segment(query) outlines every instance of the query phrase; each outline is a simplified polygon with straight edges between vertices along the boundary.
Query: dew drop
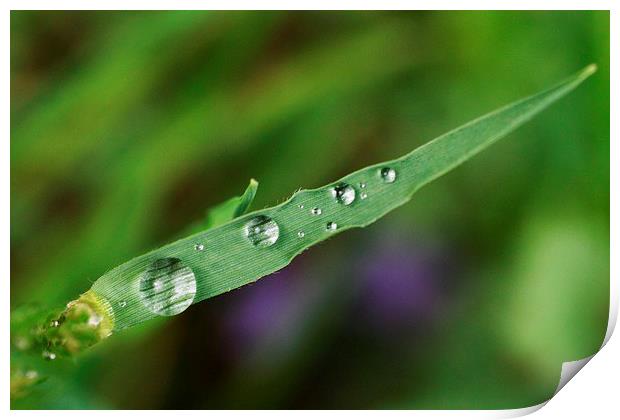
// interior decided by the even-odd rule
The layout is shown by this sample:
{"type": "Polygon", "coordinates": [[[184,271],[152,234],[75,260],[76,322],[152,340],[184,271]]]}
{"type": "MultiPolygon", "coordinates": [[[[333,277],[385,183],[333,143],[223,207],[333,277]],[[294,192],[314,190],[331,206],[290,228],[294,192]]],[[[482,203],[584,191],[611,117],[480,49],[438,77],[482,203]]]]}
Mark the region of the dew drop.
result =
{"type": "Polygon", "coordinates": [[[119,301],[119,305],[121,308],[125,308],[127,306],[127,302],[125,301],[121,301],[120,303],[119,301]]]}
{"type": "Polygon", "coordinates": [[[328,222],[326,226],[326,230],[329,231],[334,231],[338,228],[337,223],[333,222],[328,222]]]}
{"type": "Polygon", "coordinates": [[[302,231],[298,231],[297,235],[299,238],[303,238],[305,235],[306,234],[302,231]]]}
{"type": "Polygon", "coordinates": [[[194,247],[195,250],[198,251],[203,251],[205,248],[204,244],[195,244],[194,247]]]}
{"type": "Polygon", "coordinates": [[[396,179],[397,174],[395,170],[391,168],[382,168],[380,171],[380,175],[382,179],[385,183],[393,183],[396,179]]]}
{"type": "Polygon", "coordinates": [[[367,198],[368,196],[366,192],[363,192],[360,194],[360,198],[363,200],[367,198]]]}
{"type": "Polygon", "coordinates": [[[55,360],[56,358],[56,354],[52,352],[46,350],[42,352],[42,357],[47,360],[55,360]]]}
{"type": "Polygon", "coordinates": [[[332,196],[340,203],[346,205],[350,205],[354,201],[356,196],[356,192],[354,188],[350,185],[345,183],[341,183],[331,189],[332,196]]]}
{"type": "Polygon", "coordinates": [[[264,215],[260,215],[253,218],[246,224],[245,231],[246,236],[252,245],[262,248],[268,247],[274,244],[277,240],[279,236],[279,226],[274,220],[264,215]]]}
{"type": "Polygon", "coordinates": [[[315,215],[320,215],[322,214],[322,210],[320,208],[316,207],[311,210],[311,214],[317,216],[315,215]]]}
{"type": "Polygon", "coordinates": [[[50,326],[54,328],[55,328],[59,327],[60,323],[58,320],[53,320],[52,322],[51,320],[50,326]]]}
{"type": "Polygon", "coordinates": [[[303,210],[304,206],[303,204],[299,204],[298,206],[301,210],[302,208],[303,210]]]}
{"type": "Polygon", "coordinates": [[[178,314],[187,309],[192,303],[194,299],[196,291],[196,279],[192,270],[181,262],[179,258],[162,258],[153,262],[147,270],[142,273],[139,284],[139,293],[142,304],[153,313],[163,316],[170,316],[178,314]]]}

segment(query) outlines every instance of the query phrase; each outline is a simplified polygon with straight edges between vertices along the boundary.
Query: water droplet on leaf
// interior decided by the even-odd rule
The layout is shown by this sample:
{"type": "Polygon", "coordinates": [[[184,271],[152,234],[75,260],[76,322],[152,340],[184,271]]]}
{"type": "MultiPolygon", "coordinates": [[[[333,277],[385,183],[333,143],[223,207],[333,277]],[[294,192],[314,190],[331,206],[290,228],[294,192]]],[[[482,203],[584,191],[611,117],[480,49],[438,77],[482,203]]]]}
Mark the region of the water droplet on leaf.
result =
{"type": "Polygon", "coordinates": [[[46,350],[42,352],[42,357],[47,360],[55,360],[56,358],[56,354],[46,350]]]}
{"type": "Polygon", "coordinates": [[[312,215],[320,215],[322,214],[322,210],[320,208],[316,207],[312,209],[311,212],[312,215]]]}
{"type": "Polygon", "coordinates": [[[205,248],[204,244],[195,244],[194,247],[195,250],[198,251],[203,251],[205,248]]]}
{"type": "Polygon", "coordinates": [[[359,185],[360,188],[363,189],[367,187],[367,184],[364,182],[360,182],[359,185]]]}
{"type": "Polygon", "coordinates": [[[368,196],[366,192],[363,192],[360,194],[360,198],[363,200],[367,198],[368,196]]]}
{"type": "Polygon", "coordinates": [[[303,238],[305,235],[306,234],[302,231],[299,231],[297,234],[299,238],[303,238]]]}
{"type": "Polygon", "coordinates": [[[395,170],[391,168],[382,168],[380,171],[380,175],[382,179],[385,183],[393,183],[396,179],[397,174],[395,170]]]}
{"type": "Polygon", "coordinates": [[[125,308],[127,306],[127,302],[125,301],[121,301],[120,303],[119,301],[119,305],[121,308],[125,308]]]}
{"type": "Polygon", "coordinates": [[[171,316],[181,313],[191,305],[194,299],[196,291],[196,279],[192,270],[181,262],[179,258],[163,258],[155,261],[150,266],[141,276],[139,286],[140,299],[144,306],[157,315],[166,316],[171,316]]]}
{"type": "Polygon", "coordinates": [[[350,205],[354,201],[356,196],[356,192],[354,188],[348,184],[342,183],[331,189],[332,196],[340,203],[346,205],[350,205]]]}
{"type": "Polygon", "coordinates": [[[338,228],[337,223],[333,222],[328,222],[326,226],[326,230],[329,231],[334,231],[338,228]]]}
{"type": "Polygon", "coordinates": [[[246,225],[245,230],[246,236],[253,245],[262,248],[268,247],[274,244],[277,240],[279,236],[279,226],[274,220],[264,215],[253,217],[246,225]]]}

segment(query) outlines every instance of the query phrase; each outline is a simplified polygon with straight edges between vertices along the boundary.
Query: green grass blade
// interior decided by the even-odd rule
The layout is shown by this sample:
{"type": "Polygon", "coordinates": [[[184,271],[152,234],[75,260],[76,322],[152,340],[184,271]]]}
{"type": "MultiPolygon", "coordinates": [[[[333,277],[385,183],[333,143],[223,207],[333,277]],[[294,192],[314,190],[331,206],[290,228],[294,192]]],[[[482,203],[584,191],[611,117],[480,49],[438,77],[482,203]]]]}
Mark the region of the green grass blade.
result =
{"type": "Polygon", "coordinates": [[[256,180],[251,179],[248,186],[242,195],[231,198],[209,209],[204,221],[194,224],[188,229],[187,234],[190,234],[214,228],[226,223],[246,213],[249,209],[255,197],[259,185],[256,180]]]}
{"type": "Polygon", "coordinates": [[[232,198],[211,210],[208,215],[207,221],[208,228],[215,227],[244,214],[248,211],[255,197],[258,187],[258,182],[252,178],[249,184],[242,196],[232,198]]]}
{"type": "MultiPolygon", "coordinates": [[[[12,342],[18,341],[22,343],[21,348],[17,351],[11,351],[12,385],[13,383],[11,398],[19,398],[31,388],[44,380],[40,376],[26,380],[24,373],[33,359],[27,358],[34,353],[36,362],[40,364],[42,360],[40,356],[43,352],[52,353],[60,355],[74,355],[105,338],[109,332],[104,324],[90,324],[84,325],[84,319],[80,316],[78,322],[71,322],[67,317],[68,312],[65,308],[62,316],[58,316],[58,310],[36,305],[23,305],[11,312],[11,324],[12,342]],[[49,328],[53,319],[62,319],[62,325],[57,328],[49,328]]],[[[242,196],[233,197],[207,210],[206,218],[187,229],[187,235],[200,231],[214,228],[246,213],[249,209],[255,197],[258,187],[258,182],[252,178],[242,196]]],[[[98,305],[98,301],[88,299],[89,293],[80,296],[80,301],[88,304],[81,309],[91,309],[98,314],[107,312],[107,308],[103,308],[98,305]]],[[[44,363],[37,368],[39,373],[48,376],[50,364],[44,363]]],[[[159,324],[153,323],[140,331],[144,334],[159,324]]],[[[103,318],[102,320],[111,321],[111,318],[103,318]]]]}
{"type": "MultiPolygon", "coordinates": [[[[404,22],[389,19],[350,36],[341,35],[333,43],[312,45],[306,53],[296,54],[275,65],[260,89],[249,95],[247,89],[218,84],[204,94],[175,101],[171,109],[184,109],[181,113],[164,113],[161,118],[149,118],[144,137],[150,139],[145,142],[135,142],[106,169],[110,176],[99,178],[86,200],[92,199],[101,204],[83,220],[77,220],[75,233],[62,239],[64,251],[44,265],[29,264],[22,277],[33,280],[18,291],[26,300],[42,299],[59,305],[84,288],[89,278],[108,267],[111,260],[116,264],[143,251],[151,224],[143,215],[157,211],[163,193],[180,181],[177,175],[184,169],[199,167],[222,153],[246,149],[263,137],[265,133],[321,106],[340,105],[338,113],[350,107],[352,101],[368,100],[363,95],[369,89],[391,84],[395,78],[410,70],[420,59],[417,54],[411,54],[411,45],[394,40],[412,37],[411,27],[404,22]],[[99,258],[84,243],[94,243],[107,249],[107,262],[99,258]],[[238,122],[239,112],[244,114],[243,125],[238,122]],[[175,144],[175,153],[170,153],[170,144],[175,144]],[[223,142],[218,139],[236,139],[231,142],[223,142]],[[211,140],[205,141],[205,133],[209,133],[211,140]],[[68,278],[67,266],[73,267],[68,278]],[[314,69],[331,69],[320,72],[314,69]]],[[[38,195],[32,190],[26,195],[35,194],[39,198],[27,199],[28,203],[14,203],[25,214],[45,208],[41,202],[45,193],[38,195]]],[[[59,241],[55,229],[36,230],[38,241],[53,246],[59,241]]],[[[17,243],[27,239],[32,226],[26,222],[23,229],[11,227],[17,243]]],[[[315,165],[315,171],[327,172],[327,165],[315,165]]],[[[130,118],[121,124],[131,127],[137,123],[130,118]]],[[[222,58],[228,63],[230,57],[225,53],[222,58]]],[[[202,79],[207,84],[210,78],[202,79]]]]}
{"type": "MultiPolygon", "coordinates": [[[[462,126],[424,145],[401,158],[367,167],[348,175],[336,182],[317,189],[298,191],[288,200],[280,205],[251,213],[214,228],[190,236],[133,259],[111,270],[96,281],[91,290],[109,301],[114,313],[116,331],[157,316],[141,302],[138,290],[141,276],[155,260],[166,258],[178,258],[196,274],[197,286],[194,303],[245,285],[286,266],[296,256],[313,245],[347,229],[366,226],[407,201],[419,188],[459,165],[497,140],[515,129],[576,87],[596,70],[595,65],[591,65],[575,75],[547,90],[511,104],[462,126]],[[255,246],[246,236],[246,225],[257,216],[269,217],[279,225],[279,237],[273,245],[264,247],[255,246]],[[335,186],[345,183],[355,189],[355,198],[348,206],[335,199],[332,193],[335,186]],[[381,174],[387,167],[395,172],[394,182],[386,182],[381,174]],[[321,209],[320,214],[311,214],[314,208],[321,209]],[[196,250],[197,243],[205,246],[203,250],[196,250]],[[330,224],[338,228],[328,230],[330,224]]],[[[312,164],[312,156],[306,162],[300,157],[301,164],[312,164]]]]}

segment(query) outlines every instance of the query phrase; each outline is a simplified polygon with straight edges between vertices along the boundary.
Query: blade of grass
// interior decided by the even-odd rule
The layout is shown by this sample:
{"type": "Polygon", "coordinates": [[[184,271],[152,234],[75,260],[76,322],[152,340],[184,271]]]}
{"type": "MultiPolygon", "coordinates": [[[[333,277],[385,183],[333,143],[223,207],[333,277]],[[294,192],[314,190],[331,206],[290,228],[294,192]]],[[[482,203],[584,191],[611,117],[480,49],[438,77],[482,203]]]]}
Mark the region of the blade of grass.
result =
{"type": "MultiPolygon", "coordinates": [[[[62,334],[66,320],[61,328],[46,328],[50,323],[54,313],[44,306],[36,305],[25,305],[16,308],[11,314],[11,341],[13,345],[11,353],[11,398],[12,402],[16,401],[29,394],[32,389],[52,377],[57,380],[58,376],[51,365],[40,357],[41,352],[52,350],[48,344],[50,340],[54,340],[54,335],[62,334]]],[[[256,194],[258,187],[258,181],[251,179],[247,188],[241,196],[231,198],[209,209],[205,220],[188,229],[188,234],[201,230],[210,229],[230,221],[242,215],[247,212],[256,194]]],[[[143,328],[134,330],[133,338],[142,337],[150,332],[160,324],[155,322],[147,325],[143,328]]],[[[74,338],[76,334],[72,331],[65,334],[67,337],[74,338]]],[[[68,350],[67,345],[63,342],[60,346],[62,350],[68,350]]],[[[86,331],[93,329],[99,331],[99,324],[86,331]]],[[[84,343],[83,335],[79,342],[84,343]]]]}
{"type": "Polygon", "coordinates": [[[119,330],[156,317],[141,301],[138,291],[140,277],[154,261],[163,258],[178,258],[194,272],[197,280],[197,287],[194,303],[245,285],[288,265],[294,257],[313,245],[347,229],[366,226],[409,200],[418,189],[462,163],[527,121],[576,87],[594,72],[596,67],[592,65],[549,89],[501,108],[433,140],[401,158],[367,167],[346,176],[337,182],[316,189],[299,191],[283,204],[252,213],[215,228],[184,238],[122,264],[100,277],[90,290],[109,302],[110,316],[114,318],[114,329],[119,330]],[[269,247],[256,247],[244,234],[246,225],[256,216],[267,217],[279,224],[279,235],[277,241],[269,247]],[[345,183],[355,189],[356,197],[350,205],[344,205],[332,196],[334,186],[345,183]],[[383,175],[385,169],[393,170],[395,178],[388,183],[383,175]],[[321,209],[320,215],[310,213],[313,208],[321,209]],[[196,251],[195,244],[204,245],[204,250],[196,251]],[[328,229],[329,223],[337,224],[337,229],[328,229]]]}
{"type": "MultiPolygon", "coordinates": [[[[155,122],[149,142],[139,142],[105,169],[111,176],[101,179],[100,189],[93,189],[92,193],[100,203],[93,215],[84,221],[79,233],[64,239],[63,253],[50,260],[44,268],[35,264],[29,265],[29,272],[23,277],[45,280],[22,288],[23,294],[29,298],[42,296],[58,304],[84,287],[76,283],[92,274],[96,264],[101,271],[109,262],[98,260],[86,243],[96,242],[109,250],[108,257],[121,261],[143,249],[144,236],[153,221],[142,216],[156,211],[162,195],[185,168],[192,167],[221,155],[223,150],[238,150],[261,138],[260,134],[324,101],[340,101],[371,86],[376,86],[411,68],[417,59],[411,52],[411,46],[397,41],[412,31],[407,25],[390,20],[351,37],[342,37],[327,47],[315,46],[308,52],[285,60],[269,72],[269,81],[262,90],[250,95],[242,89],[231,91],[217,90],[188,105],[188,111],[177,118],[173,116],[155,122]],[[67,265],[72,265],[71,276],[76,281],[68,281],[67,265]],[[239,114],[244,114],[244,123],[240,125],[237,121],[239,114]],[[216,138],[232,138],[236,141],[222,142],[216,138]],[[311,69],[333,69],[328,72],[318,72],[311,69]],[[175,144],[174,153],[170,153],[170,144],[175,144]],[[283,96],[283,90],[289,93],[283,96]]],[[[58,238],[45,239],[42,232],[38,232],[39,242],[55,243],[58,238]]]]}
{"type": "Polygon", "coordinates": [[[215,206],[208,211],[205,220],[189,227],[187,234],[195,233],[196,232],[211,229],[226,223],[246,213],[249,209],[255,197],[258,187],[258,182],[251,178],[249,185],[241,196],[233,197],[215,206]]]}

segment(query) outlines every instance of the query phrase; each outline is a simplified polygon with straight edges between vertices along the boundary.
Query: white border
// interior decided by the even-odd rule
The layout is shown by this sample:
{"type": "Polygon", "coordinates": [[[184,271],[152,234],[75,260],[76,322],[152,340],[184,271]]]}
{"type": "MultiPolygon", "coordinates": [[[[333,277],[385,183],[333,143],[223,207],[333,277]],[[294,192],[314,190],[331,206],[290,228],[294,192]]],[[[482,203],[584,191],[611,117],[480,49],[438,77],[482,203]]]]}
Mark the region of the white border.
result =
{"type": "MultiPolygon", "coordinates": [[[[25,1],[8,1],[2,20],[2,45],[4,50],[2,72],[4,82],[2,88],[4,101],[2,117],[2,127],[5,134],[4,151],[1,156],[3,177],[0,185],[3,201],[0,209],[2,216],[2,236],[3,280],[7,287],[10,276],[10,209],[8,199],[10,195],[10,162],[9,158],[10,134],[10,82],[9,65],[10,9],[95,9],[99,10],[122,9],[128,10],[195,9],[225,10],[246,9],[320,9],[324,10],[347,9],[408,9],[414,7],[419,10],[454,10],[458,9],[483,10],[611,10],[611,74],[616,74],[618,67],[616,46],[618,18],[613,1],[596,0],[582,1],[534,0],[474,1],[453,1],[441,0],[408,2],[400,0],[364,1],[297,1],[292,4],[282,1],[262,1],[260,6],[251,1],[203,2],[188,0],[167,1],[163,0],[120,1],[116,0],[82,2],[73,0],[52,2],[41,0],[25,1]]],[[[611,288],[610,319],[604,347],[598,354],[583,361],[564,363],[562,373],[563,379],[570,378],[583,367],[579,380],[558,384],[559,394],[546,404],[515,410],[483,411],[474,410],[468,411],[335,411],[321,412],[321,416],[340,418],[351,415],[360,418],[380,416],[398,417],[437,418],[465,417],[476,418],[498,418],[519,416],[534,412],[546,405],[545,409],[535,413],[540,418],[563,418],[606,413],[605,417],[617,416],[620,412],[617,393],[620,368],[620,346],[617,339],[610,339],[617,319],[619,294],[617,261],[620,257],[617,244],[619,228],[612,216],[611,225],[611,288]]],[[[2,328],[3,344],[0,350],[2,362],[2,401],[4,410],[9,408],[9,337],[10,299],[8,293],[2,293],[5,316],[2,328]]],[[[212,410],[207,414],[199,412],[175,411],[174,416],[216,416],[223,419],[250,416],[254,419],[285,419],[291,414],[284,411],[221,412],[212,410]]],[[[614,188],[618,183],[618,165],[611,165],[611,214],[618,214],[618,196],[614,188]]],[[[47,418],[61,418],[84,416],[80,411],[52,411],[43,413],[47,418]]],[[[617,115],[618,85],[612,77],[611,84],[611,115],[617,115]]],[[[616,142],[610,141],[611,162],[620,162],[620,150],[616,142]]],[[[12,411],[10,416],[25,417],[40,415],[44,412],[12,411]]],[[[295,416],[314,420],[315,411],[296,411],[295,416]]],[[[611,138],[618,139],[618,128],[616,120],[611,118],[611,138]]],[[[113,414],[123,419],[135,416],[136,412],[118,411],[113,414]]],[[[89,411],[88,416],[102,418],[111,414],[103,411],[89,411]]],[[[168,413],[151,411],[146,414],[150,417],[168,416],[168,413]]]]}

